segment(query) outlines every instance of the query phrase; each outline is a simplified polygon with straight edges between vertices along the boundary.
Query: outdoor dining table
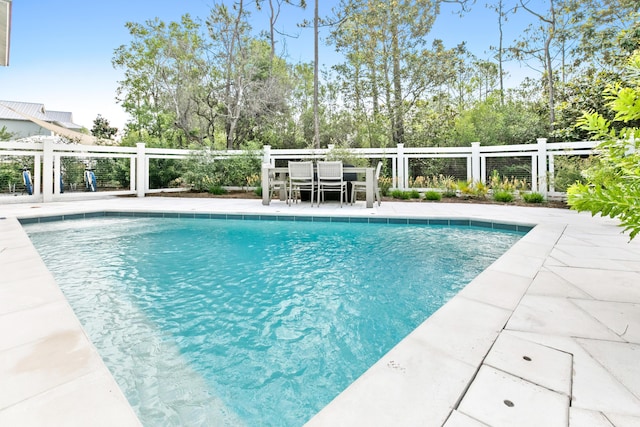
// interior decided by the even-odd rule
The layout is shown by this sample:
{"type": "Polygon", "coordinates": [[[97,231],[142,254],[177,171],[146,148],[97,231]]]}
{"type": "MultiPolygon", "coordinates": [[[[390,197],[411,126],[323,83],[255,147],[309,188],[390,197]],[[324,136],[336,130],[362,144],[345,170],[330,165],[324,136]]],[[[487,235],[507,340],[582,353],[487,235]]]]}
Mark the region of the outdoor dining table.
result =
{"type": "MultiPolygon", "coordinates": [[[[288,167],[275,167],[269,164],[263,164],[261,176],[262,194],[262,205],[269,205],[271,200],[271,195],[269,189],[269,177],[272,176],[280,177],[281,180],[285,180],[288,171],[288,167]]],[[[344,168],[345,175],[347,173],[354,174],[363,173],[365,177],[366,187],[366,208],[373,208],[374,204],[374,186],[375,168],[371,167],[353,167],[349,166],[344,168]]],[[[280,191],[280,200],[285,200],[286,196],[285,191],[280,191]]]]}

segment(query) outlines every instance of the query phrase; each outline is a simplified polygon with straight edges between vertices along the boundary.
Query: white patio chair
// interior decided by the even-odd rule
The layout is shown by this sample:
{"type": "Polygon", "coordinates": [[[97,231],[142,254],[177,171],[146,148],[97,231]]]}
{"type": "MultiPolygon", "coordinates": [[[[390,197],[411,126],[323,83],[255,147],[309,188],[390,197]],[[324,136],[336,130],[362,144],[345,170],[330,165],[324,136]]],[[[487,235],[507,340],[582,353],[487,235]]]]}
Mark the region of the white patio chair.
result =
{"type": "MultiPolygon", "coordinates": [[[[383,163],[379,161],[376,168],[374,179],[374,192],[375,200],[377,200],[379,207],[381,204],[381,198],[378,183],[383,163]]],[[[357,193],[361,192],[366,194],[366,182],[362,181],[353,181],[352,184],[351,205],[355,202],[357,193]]]]}
{"type": "Polygon", "coordinates": [[[324,192],[340,192],[340,206],[341,208],[344,199],[346,203],[347,184],[343,177],[343,165],[342,161],[319,161],[317,164],[318,188],[318,205],[319,207],[321,196],[324,203],[324,192]]]}
{"type": "Polygon", "coordinates": [[[311,206],[313,206],[313,200],[315,185],[313,163],[311,162],[296,162],[288,161],[289,183],[289,192],[287,200],[289,205],[293,201],[297,202],[298,197],[301,201],[301,190],[310,191],[310,198],[311,206]]]}
{"type": "Polygon", "coordinates": [[[281,175],[274,172],[272,170],[269,174],[269,181],[268,185],[269,197],[271,200],[275,195],[281,200],[285,200],[281,198],[281,193],[284,193],[286,198],[287,186],[288,182],[287,182],[286,178],[278,176],[281,175]]]}

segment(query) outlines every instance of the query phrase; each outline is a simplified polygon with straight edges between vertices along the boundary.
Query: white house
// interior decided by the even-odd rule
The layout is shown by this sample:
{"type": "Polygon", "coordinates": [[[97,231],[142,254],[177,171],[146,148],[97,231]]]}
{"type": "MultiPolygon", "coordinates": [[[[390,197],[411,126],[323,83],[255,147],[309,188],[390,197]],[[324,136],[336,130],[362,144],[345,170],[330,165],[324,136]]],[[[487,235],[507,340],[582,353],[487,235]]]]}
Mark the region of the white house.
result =
{"type": "Polygon", "coordinates": [[[44,104],[9,101],[0,101],[0,129],[6,126],[6,131],[12,134],[15,139],[18,139],[38,135],[53,136],[54,132],[49,128],[45,128],[43,124],[50,124],[76,132],[81,130],[82,126],[73,123],[72,112],[54,111],[50,111],[46,110],[44,104]],[[38,123],[30,119],[36,119],[42,123],[38,123]]]}

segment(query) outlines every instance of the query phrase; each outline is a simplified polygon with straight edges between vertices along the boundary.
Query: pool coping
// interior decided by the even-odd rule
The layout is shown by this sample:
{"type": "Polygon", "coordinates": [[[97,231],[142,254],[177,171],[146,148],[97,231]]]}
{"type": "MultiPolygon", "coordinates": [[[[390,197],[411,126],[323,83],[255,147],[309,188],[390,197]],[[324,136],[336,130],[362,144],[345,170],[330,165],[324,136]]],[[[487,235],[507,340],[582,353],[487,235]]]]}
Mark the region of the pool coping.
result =
{"type": "Polygon", "coordinates": [[[274,221],[289,222],[314,222],[357,223],[407,225],[461,226],[470,227],[486,228],[498,231],[511,231],[527,233],[534,228],[535,224],[515,222],[478,220],[471,218],[453,218],[449,219],[441,218],[407,217],[376,217],[358,216],[272,215],[225,213],[164,212],[127,211],[109,210],[69,214],[51,215],[17,218],[21,224],[43,223],[57,221],[75,220],[106,217],[121,217],[193,219],[240,220],[274,221]]]}
{"type": "MultiPolygon", "coordinates": [[[[509,322],[521,311],[522,301],[541,273],[552,267],[551,255],[572,226],[570,219],[578,218],[581,226],[594,227],[609,239],[619,232],[614,221],[571,215],[567,218],[553,218],[554,213],[549,213],[550,221],[544,219],[540,220],[506,221],[509,225],[536,226],[495,262],[467,285],[463,290],[402,341],[306,424],[310,426],[359,425],[477,425],[479,420],[491,426],[474,405],[475,384],[485,380],[485,373],[496,367],[485,362],[503,336],[513,340],[527,338],[528,342],[547,348],[555,347],[539,337],[526,335],[526,328],[509,328],[509,322]],[[509,282],[508,292],[503,286],[509,282]],[[459,424],[462,419],[468,424],[459,424]]],[[[399,205],[384,203],[392,208],[387,212],[380,208],[373,219],[370,212],[333,211],[329,214],[325,209],[320,216],[308,210],[296,209],[284,214],[277,207],[252,209],[252,213],[243,213],[231,205],[222,207],[228,213],[212,213],[218,210],[207,204],[205,216],[224,214],[227,219],[236,219],[239,214],[253,219],[265,217],[318,217],[320,221],[335,214],[342,219],[367,217],[377,222],[381,216],[392,216],[394,221],[425,220],[426,215],[435,221],[443,221],[442,212],[416,214],[399,205]]],[[[131,202],[136,207],[121,209],[65,206],[65,214],[47,214],[44,208],[41,212],[20,212],[15,215],[25,222],[37,217],[52,218],[62,216],[95,215],[98,210],[115,216],[117,212],[140,216],[149,209],[149,203],[138,204],[131,202]]],[[[39,409],[26,403],[43,404],[42,395],[56,393],[51,389],[8,407],[0,405],[0,424],[17,413],[24,415],[25,408],[43,414],[52,409],[46,404],[39,409]]],[[[487,218],[506,216],[492,208],[488,213],[466,215],[468,221],[478,221],[484,225],[494,222],[487,218]]],[[[551,390],[568,402],[559,419],[568,421],[569,414],[579,413],[571,409],[572,391],[551,390]]],[[[153,208],[186,217],[200,217],[203,212],[189,212],[179,209],[170,209],[162,202],[153,208]]],[[[133,412],[128,404],[118,400],[107,413],[128,416],[133,412]]],[[[624,416],[640,417],[640,408],[636,413],[633,408],[622,411],[624,416]]],[[[516,375],[518,383],[539,384],[516,375]]],[[[458,213],[450,215],[453,221],[466,221],[458,213]]],[[[137,425],[137,419],[128,419],[123,425],[137,425]]],[[[32,257],[34,251],[29,240],[26,250],[32,257]]],[[[627,240],[615,238],[615,245],[621,246],[627,240]]],[[[25,251],[25,242],[21,239],[16,246],[25,251]]],[[[583,410],[590,414],[595,410],[587,405],[583,410]]],[[[498,369],[500,374],[513,376],[506,370],[498,369]]],[[[635,273],[640,273],[640,268],[631,263],[635,273]]],[[[0,329],[4,318],[7,314],[0,314],[0,329]]],[[[42,262],[35,252],[37,259],[31,261],[36,264],[42,262]]],[[[640,254],[636,245],[632,245],[634,253],[640,254]]],[[[495,223],[506,223],[497,217],[495,223]]],[[[86,343],[95,351],[85,335],[86,343]]]]}

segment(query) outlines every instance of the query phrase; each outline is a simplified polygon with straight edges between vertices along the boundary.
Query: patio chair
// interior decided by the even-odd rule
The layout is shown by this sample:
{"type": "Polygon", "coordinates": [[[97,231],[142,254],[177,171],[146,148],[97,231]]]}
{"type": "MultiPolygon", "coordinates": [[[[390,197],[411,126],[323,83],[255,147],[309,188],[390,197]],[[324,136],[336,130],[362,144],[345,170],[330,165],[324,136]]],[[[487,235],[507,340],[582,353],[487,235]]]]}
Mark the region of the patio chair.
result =
{"type": "Polygon", "coordinates": [[[269,178],[268,187],[269,197],[270,199],[277,195],[280,200],[284,200],[281,195],[282,194],[286,195],[288,182],[285,178],[281,178],[279,175],[270,170],[268,178],[269,178]]]}
{"type": "Polygon", "coordinates": [[[346,203],[347,184],[344,180],[343,173],[343,165],[342,161],[319,161],[317,164],[318,188],[318,207],[320,204],[320,198],[324,203],[324,192],[339,192],[340,200],[340,206],[341,208],[344,199],[346,203]]]}
{"type": "Polygon", "coordinates": [[[302,201],[301,191],[310,191],[310,196],[311,206],[313,206],[313,200],[315,185],[313,163],[309,161],[307,162],[296,162],[288,161],[289,183],[289,192],[287,200],[288,205],[293,201],[296,203],[299,197],[302,201]]]}
{"type": "MultiPolygon", "coordinates": [[[[381,198],[378,183],[383,163],[379,161],[376,168],[374,179],[374,192],[375,200],[377,200],[379,207],[381,204],[381,198]]],[[[360,181],[353,181],[352,184],[351,205],[356,200],[356,196],[358,192],[366,193],[366,182],[360,181]]]]}

